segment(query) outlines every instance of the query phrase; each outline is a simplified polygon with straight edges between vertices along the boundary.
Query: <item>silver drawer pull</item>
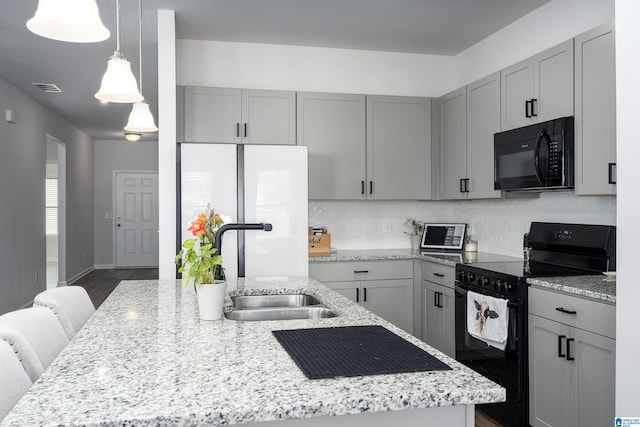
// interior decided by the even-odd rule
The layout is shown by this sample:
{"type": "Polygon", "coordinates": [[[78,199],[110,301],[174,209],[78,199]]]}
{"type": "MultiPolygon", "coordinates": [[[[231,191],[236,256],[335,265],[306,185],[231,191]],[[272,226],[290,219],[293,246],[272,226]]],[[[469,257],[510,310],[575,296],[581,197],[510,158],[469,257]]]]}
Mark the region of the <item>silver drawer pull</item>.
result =
{"type": "Polygon", "coordinates": [[[367,273],[370,271],[366,270],[354,270],[355,275],[356,274],[361,273],[367,273]]]}
{"type": "Polygon", "coordinates": [[[577,311],[572,310],[568,310],[562,307],[556,307],[555,310],[558,311],[568,314],[577,314],[577,311]]]}

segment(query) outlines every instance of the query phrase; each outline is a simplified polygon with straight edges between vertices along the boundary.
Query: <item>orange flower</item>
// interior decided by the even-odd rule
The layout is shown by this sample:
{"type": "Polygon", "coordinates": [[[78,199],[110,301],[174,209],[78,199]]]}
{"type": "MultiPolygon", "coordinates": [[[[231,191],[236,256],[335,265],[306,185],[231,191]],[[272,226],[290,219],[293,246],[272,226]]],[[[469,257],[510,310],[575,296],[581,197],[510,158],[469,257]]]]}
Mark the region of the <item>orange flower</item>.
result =
{"type": "Polygon", "coordinates": [[[219,214],[217,212],[214,216],[214,222],[216,225],[219,221],[220,223],[221,218],[219,214]]]}
{"type": "Polygon", "coordinates": [[[192,232],[193,235],[199,237],[205,234],[205,226],[206,218],[204,215],[200,214],[196,220],[192,221],[189,227],[188,226],[188,231],[192,232]]]}

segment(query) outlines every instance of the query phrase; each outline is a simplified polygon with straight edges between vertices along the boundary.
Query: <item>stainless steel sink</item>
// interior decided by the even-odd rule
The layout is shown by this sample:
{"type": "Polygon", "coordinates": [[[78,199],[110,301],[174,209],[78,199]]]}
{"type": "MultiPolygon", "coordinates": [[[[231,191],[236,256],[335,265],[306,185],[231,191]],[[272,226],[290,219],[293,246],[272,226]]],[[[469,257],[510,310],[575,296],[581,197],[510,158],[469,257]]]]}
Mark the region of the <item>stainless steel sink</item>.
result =
{"type": "Polygon", "coordinates": [[[320,301],[313,296],[301,294],[294,294],[290,295],[263,295],[241,296],[232,297],[231,299],[236,310],[252,309],[257,308],[284,307],[298,307],[320,305],[320,301]]]}
{"type": "Polygon", "coordinates": [[[292,294],[288,295],[261,295],[239,296],[231,297],[234,307],[232,311],[225,313],[225,317],[231,320],[244,321],[258,321],[281,320],[306,319],[316,319],[336,317],[336,313],[326,307],[316,298],[310,295],[300,294],[292,294]]]}
{"type": "Polygon", "coordinates": [[[305,306],[301,307],[279,307],[235,310],[225,313],[225,317],[231,320],[242,321],[262,321],[306,319],[318,319],[336,317],[336,313],[326,307],[316,306],[305,306]]]}

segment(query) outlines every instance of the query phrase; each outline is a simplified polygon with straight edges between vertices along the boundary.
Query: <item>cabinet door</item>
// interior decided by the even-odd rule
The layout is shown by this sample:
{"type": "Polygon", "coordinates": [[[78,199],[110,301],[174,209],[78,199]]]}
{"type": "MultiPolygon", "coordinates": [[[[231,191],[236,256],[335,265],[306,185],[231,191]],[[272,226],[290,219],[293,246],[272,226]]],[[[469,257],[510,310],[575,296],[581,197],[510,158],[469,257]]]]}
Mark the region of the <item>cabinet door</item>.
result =
{"type": "Polygon", "coordinates": [[[569,421],[569,403],[565,398],[569,385],[570,366],[565,357],[559,357],[559,351],[566,355],[566,340],[569,336],[569,327],[560,323],[551,321],[534,315],[529,315],[529,376],[530,424],[534,427],[556,427],[567,426],[569,421]]]}
{"type": "Polygon", "coordinates": [[[185,142],[192,142],[240,143],[241,101],[241,89],[204,87],[184,87],[184,124],[185,142]]]}
{"type": "Polygon", "coordinates": [[[534,98],[533,111],[536,121],[546,121],[573,115],[574,91],[574,85],[573,80],[574,76],[573,67],[574,63],[573,46],[573,38],[561,44],[534,56],[533,64],[534,90],[534,98]]]}
{"type": "Polygon", "coordinates": [[[381,96],[367,96],[367,197],[371,199],[431,199],[431,100],[427,98],[381,96]]]}
{"type": "Polygon", "coordinates": [[[421,304],[421,331],[420,338],[433,347],[443,351],[442,334],[443,323],[442,309],[437,306],[437,293],[445,289],[441,286],[424,280],[422,281],[421,304]]]}
{"type": "Polygon", "coordinates": [[[440,298],[440,302],[442,306],[442,313],[441,346],[440,350],[449,356],[455,359],[455,291],[452,289],[443,287],[441,290],[442,294],[440,298]]]}
{"type": "Polygon", "coordinates": [[[615,340],[579,329],[572,328],[570,336],[576,340],[570,343],[571,356],[576,360],[566,362],[572,365],[572,378],[569,390],[572,426],[577,427],[593,427],[610,425],[614,418],[615,398],[615,340]]]}
{"type": "Polygon", "coordinates": [[[526,102],[532,100],[534,91],[533,84],[533,58],[529,58],[504,69],[501,72],[501,129],[504,131],[528,125],[532,123],[532,118],[527,116],[527,109],[526,102]]]}
{"type": "Polygon", "coordinates": [[[347,281],[345,282],[324,282],[323,284],[332,290],[344,296],[353,302],[359,302],[360,298],[359,291],[360,282],[351,282],[347,281]]]}
{"type": "Polygon", "coordinates": [[[466,97],[466,88],[461,88],[440,98],[441,120],[441,143],[440,150],[441,160],[440,164],[441,182],[440,195],[442,199],[466,199],[466,193],[462,192],[461,180],[466,178],[467,163],[466,142],[467,138],[466,123],[467,102],[466,97]]]}
{"type": "Polygon", "coordinates": [[[615,52],[613,22],[575,37],[575,193],[581,195],[609,195],[616,194],[615,176],[610,176],[609,169],[615,170],[616,158],[616,123],[615,52]]]}
{"type": "Polygon", "coordinates": [[[468,197],[476,199],[483,198],[501,198],[501,192],[494,190],[494,134],[500,130],[500,74],[497,72],[467,86],[467,172],[469,192],[468,197]]]}
{"type": "Polygon", "coordinates": [[[366,163],[365,116],[365,96],[359,95],[306,93],[297,93],[297,144],[309,146],[309,199],[365,199],[366,163]]]}
{"type": "Polygon", "coordinates": [[[250,144],[278,144],[296,145],[296,103],[295,92],[263,90],[253,90],[243,89],[242,94],[242,121],[240,130],[243,143],[250,144]]]}
{"type": "Polygon", "coordinates": [[[365,281],[361,282],[362,294],[360,295],[363,306],[384,319],[410,333],[413,331],[412,312],[413,279],[400,279],[398,280],[381,280],[365,281]]]}

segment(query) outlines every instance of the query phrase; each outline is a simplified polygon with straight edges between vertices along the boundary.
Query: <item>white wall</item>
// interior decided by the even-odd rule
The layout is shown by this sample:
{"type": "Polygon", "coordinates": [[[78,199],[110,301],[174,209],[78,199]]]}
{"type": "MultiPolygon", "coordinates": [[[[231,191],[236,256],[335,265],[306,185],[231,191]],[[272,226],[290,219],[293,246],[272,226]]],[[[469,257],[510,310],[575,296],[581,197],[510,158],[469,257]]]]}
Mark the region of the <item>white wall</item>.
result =
{"type": "Polygon", "coordinates": [[[444,93],[442,88],[454,86],[454,57],[445,56],[326,48],[189,40],[177,40],[177,84],[182,85],[193,85],[261,89],[415,96],[438,96],[444,93]]]}
{"type": "Polygon", "coordinates": [[[94,234],[95,235],[94,258],[96,268],[114,268],[113,249],[113,171],[158,171],[158,145],[156,140],[143,140],[136,142],[129,142],[125,140],[95,140],[94,145],[94,234]],[[110,214],[111,218],[105,218],[110,214]]]}
{"type": "Polygon", "coordinates": [[[522,243],[523,233],[527,232],[532,221],[542,221],[615,225],[616,215],[616,199],[612,197],[578,197],[570,193],[543,193],[540,199],[525,199],[460,201],[311,201],[309,205],[309,220],[312,225],[325,225],[331,234],[331,246],[339,249],[410,248],[409,238],[404,234],[404,223],[407,218],[414,218],[424,222],[463,222],[469,225],[468,231],[478,243],[479,251],[522,257],[522,243]],[[385,218],[392,221],[392,233],[383,233],[382,222],[385,218]]]}
{"type": "Polygon", "coordinates": [[[640,355],[640,342],[638,330],[638,312],[640,297],[640,285],[637,278],[637,243],[640,239],[640,228],[638,222],[638,214],[640,207],[637,188],[638,172],[640,165],[640,147],[637,128],[639,113],[637,101],[640,96],[640,87],[637,82],[640,75],[640,59],[638,55],[638,46],[640,46],[640,3],[636,0],[616,0],[616,38],[617,120],[618,194],[617,298],[616,349],[616,416],[640,417],[640,370],[638,366],[638,355],[640,355]]]}
{"type": "Polygon", "coordinates": [[[16,309],[30,302],[36,294],[45,289],[46,281],[44,210],[44,187],[46,152],[46,133],[66,143],[67,211],[66,271],[68,280],[92,269],[93,262],[93,142],[88,136],[4,80],[0,78],[0,110],[4,119],[4,110],[13,109],[16,117],[16,123],[0,122],[0,219],[0,305],[0,313],[16,309]],[[39,279],[35,281],[36,272],[39,279]]]}
{"type": "Polygon", "coordinates": [[[553,0],[493,34],[480,42],[457,55],[455,68],[456,72],[455,86],[451,90],[465,85],[535,54],[593,28],[614,18],[614,0],[553,0]]]}

